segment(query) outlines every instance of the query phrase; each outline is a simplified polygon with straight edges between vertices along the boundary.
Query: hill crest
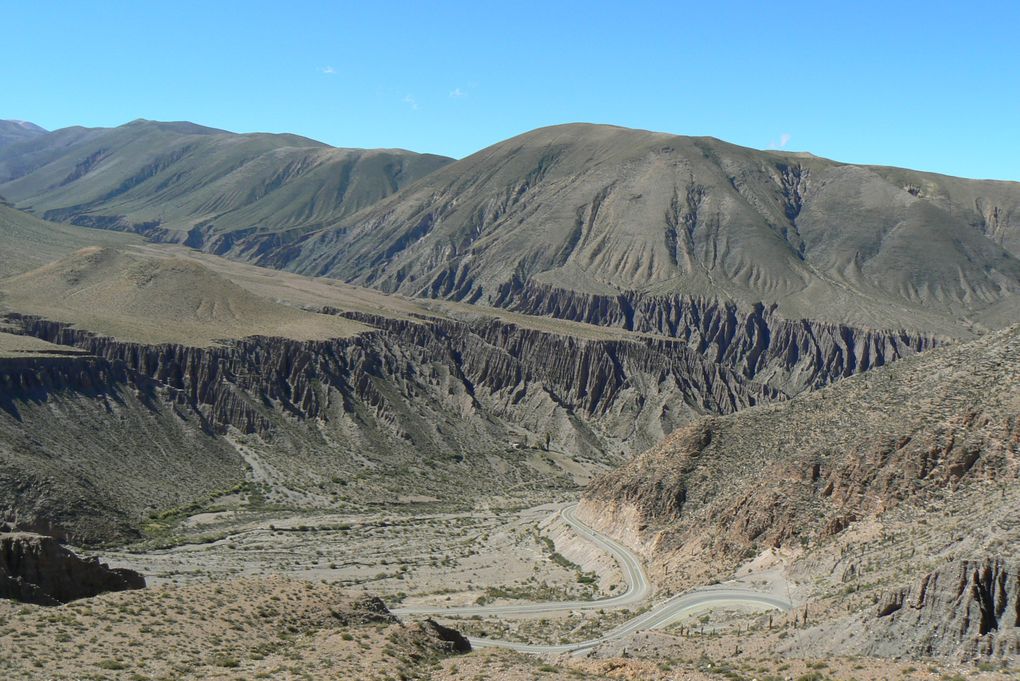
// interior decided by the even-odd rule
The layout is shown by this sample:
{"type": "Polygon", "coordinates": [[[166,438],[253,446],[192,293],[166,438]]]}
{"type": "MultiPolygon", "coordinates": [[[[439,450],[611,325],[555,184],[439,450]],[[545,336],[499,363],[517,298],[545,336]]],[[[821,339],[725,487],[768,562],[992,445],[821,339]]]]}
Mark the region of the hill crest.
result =
{"type": "Polygon", "coordinates": [[[146,256],[105,247],[86,247],[67,257],[0,283],[4,305],[20,313],[39,316],[50,320],[71,323],[98,334],[148,344],[213,345],[222,340],[259,336],[281,337],[302,340],[325,340],[353,335],[367,328],[359,323],[338,317],[307,312],[257,296],[197,262],[183,258],[146,256]]]}

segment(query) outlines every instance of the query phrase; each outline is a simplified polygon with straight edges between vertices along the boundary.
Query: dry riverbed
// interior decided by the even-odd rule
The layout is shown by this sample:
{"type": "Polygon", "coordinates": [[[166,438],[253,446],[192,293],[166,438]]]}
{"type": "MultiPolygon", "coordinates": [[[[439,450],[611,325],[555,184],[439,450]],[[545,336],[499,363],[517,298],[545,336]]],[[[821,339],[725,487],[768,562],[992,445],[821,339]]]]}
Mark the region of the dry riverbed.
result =
{"type": "Polygon", "coordinates": [[[236,576],[262,576],[285,573],[289,578],[330,582],[353,592],[364,591],[379,595],[389,604],[453,606],[509,602],[587,599],[609,595],[627,588],[620,578],[607,584],[560,553],[570,554],[571,546],[558,546],[538,529],[560,506],[546,505],[520,510],[414,514],[387,512],[355,514],[279,514],[232,511],[199,514],[181,521],[179,545],[145,550],[134,548],[101,551],[103,559],[118,567],[129,567],[145,574],[151,584],[173,583],[180,584],[236,576]]]}

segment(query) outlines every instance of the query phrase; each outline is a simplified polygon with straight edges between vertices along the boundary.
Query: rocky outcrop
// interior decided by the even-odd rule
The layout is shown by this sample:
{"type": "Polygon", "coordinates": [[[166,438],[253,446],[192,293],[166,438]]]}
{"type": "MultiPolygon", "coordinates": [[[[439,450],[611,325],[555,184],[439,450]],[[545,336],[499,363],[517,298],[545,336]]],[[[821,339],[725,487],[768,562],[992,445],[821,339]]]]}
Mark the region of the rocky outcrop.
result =
{"type": "Polygon", "coordinates": [[[398,618],[391,613],[380,597],[368,595],[352,600],[347,608],[331,610],[330,615],[335,624],[342,626],[352,626],[368,624],[393,624],[399,622],[398,618]]]}
{"type": "Polygon", "coordinates": [[[423,631],[432,639],[438,642],[440,647],[450,653],[464,654],[471,651],[472,647],[468,639],[457,630],[447,627],[431,619],[425,619],[425,620],[412,626],[420,626],[423,631]]]}
{"type": "Polygon", "coordinates": [[[53,538],[35,534],[17,533],[0,533],[0,597],[43,605],[56,605],[110,591],[145,588],[145,580],[139,573],[125,569],[111,569],[96,558],[84,559],[63,547],[53,538]]]}
{"type": "Polygon", "coordinates": [[[456,630],[445,626],[429,618],[420,621],[403,624],[390,611],[379,597],[366,595],[351,600],[346,608],[330,609],[331,624],[346,627],[370,625],[400,625],[400,629],[394,633],[393,639],[399,639],[410,647],[435,651],[445,654],[463,654],[471,651],[471,645],[468,639],[456,630]]]}
{"type": "Polygon", "coordinates": [[[1000,559],[987,558],[980,560],[960,561],[945,565],[925,575],[912,586],[887,592],[876,607],[869,636],[872,640],[867,649],[871,655],[894,655],[909,651],[913,655],[963,658],[1007,656],[1020,653],[1020,566],[1000,559]]]}

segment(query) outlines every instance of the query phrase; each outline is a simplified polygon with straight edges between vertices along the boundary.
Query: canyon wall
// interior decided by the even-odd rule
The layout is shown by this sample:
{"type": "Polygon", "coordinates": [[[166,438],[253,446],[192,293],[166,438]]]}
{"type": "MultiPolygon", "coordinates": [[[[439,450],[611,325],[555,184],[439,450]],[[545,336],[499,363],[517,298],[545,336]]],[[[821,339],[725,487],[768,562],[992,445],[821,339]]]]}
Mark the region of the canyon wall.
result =
{"type": "Polygon", "coordinates": [[[476,494],[496,493],[492,487],[577,484],[577,466],[615,465],[662,440],[670,432],[703,414],[729,414],[751,406],[788,399],[783,387],[832,382],[843,375],[929,346],[930,339],[872,336],[862,343],[844,333],[837,344],[817,341],[827,332],[805,325],[800,335],[766,317],[736,318],[733,310],[727,322],[703,322],[712,332],[710,341],[635,334],[626,338],[591,330],[585,335],[542,331],[488,317],[469,322],[446,319],[398,320],[363,314],[347,315],[376,328],[351,338],[318,342],[254,337],[203,348],[132,343],[99,336],[64,324],[12,313],[6,319],[15,332],[87,352],[82,356],[0,359],[0,424],[9,435],[8,471],[0,481],[11,500],[0,511],[24,525],[91,540],[130,532],[145,514],[190,503],[246,482],[286,485],[287,500],[330,505],[344,499],[386,501],[407,493],[451,499],[471,479],[476,494]],[[126,464],[135,482],[118,486],[117,466],[126,464]],[[61,482],[50,493],[42,470],[61,482]]]}

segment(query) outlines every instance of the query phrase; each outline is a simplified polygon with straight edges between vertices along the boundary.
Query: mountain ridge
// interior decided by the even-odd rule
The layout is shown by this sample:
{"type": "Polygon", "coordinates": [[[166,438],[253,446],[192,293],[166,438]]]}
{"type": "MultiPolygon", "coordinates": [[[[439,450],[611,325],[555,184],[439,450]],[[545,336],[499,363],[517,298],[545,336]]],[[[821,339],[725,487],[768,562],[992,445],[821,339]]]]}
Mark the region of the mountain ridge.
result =
{"type": "Polygon", "coordinates": [[[191,230],[205,238],[226,237],[239,229],[248,234],[307,230],[378,200],[449,159],[398,150],[338,149],[298,135],[266,133],[235,134],[186,122],[160,122],[137,120],[115,128],[66,128],[5,148],[0,157],[0,183],[8,200],[49,220],[160,236],[163,240],[186,241],[191,230]]]}
{"type": "Polygon", "coordinates": [[[47,133],[48,131],[28,121],[14,120],[4,120],[0,119],[0,148],[22,141],[34,138],[47,133]]]}
{"type": "Polygon", "coordinates": [[[1020,183],[970,180],[891,167],[847,164],[794,152],[753,150],[709,137],[689,137],[594,124],[564,124],[524,133],[456,161],[415,155],[395,159],[390,152],[292,147],[307,140],[279,135],[237,135],[203,127],[199,135],[180,134],[181,123],[137,121],[115,129],[58,131],[0,152],[0,194],[50,219],[87,226],[139,232],[153,241],[168,241],[258,264],[408,295],[503,307],[521,304],[515,293],[533,286],[553,287],[562,295],[643,296],[684,299],[706,295],[745,306],[765,304],[787,319],[815,319],[870,328],[901,329],[965,338],[1004,325],[1020,311],[1020,183]],[[133,172],[107,177],[104,168],[142,144],[147,162],[134,161],[133,172]],[[243,148],[243,154],[206,153],[209,141],[243,148]]]}
{"type": "MultiPolygon", "coordinates": [[[[895,328],[894,317],[923,316],[936,307],[946,326],[965,334],[955,319],[974,315],[974,322],[994,329],[1020,287],[1020,184],[952,179],[944,188],[933,174],[842,164],[813,157],[793,166],[785,153],[756,151],[707,138],[691,138],[602,126],[573,124],[540,129],[499,143],[436,171],[409,188],[326,229],[304,235],[288,246],[256,255],[254,262],[414,295],[492,303],[500,287],[518,281],[601,295],[648,292],[714,295],[748,304],[778,304],[788,318],[816,318],[895,328]],[[866,310],[868,299],[876,300],[876,310],[866,310]]],[[[244,248],[225,254],[245,257],[244,248]]]]}

